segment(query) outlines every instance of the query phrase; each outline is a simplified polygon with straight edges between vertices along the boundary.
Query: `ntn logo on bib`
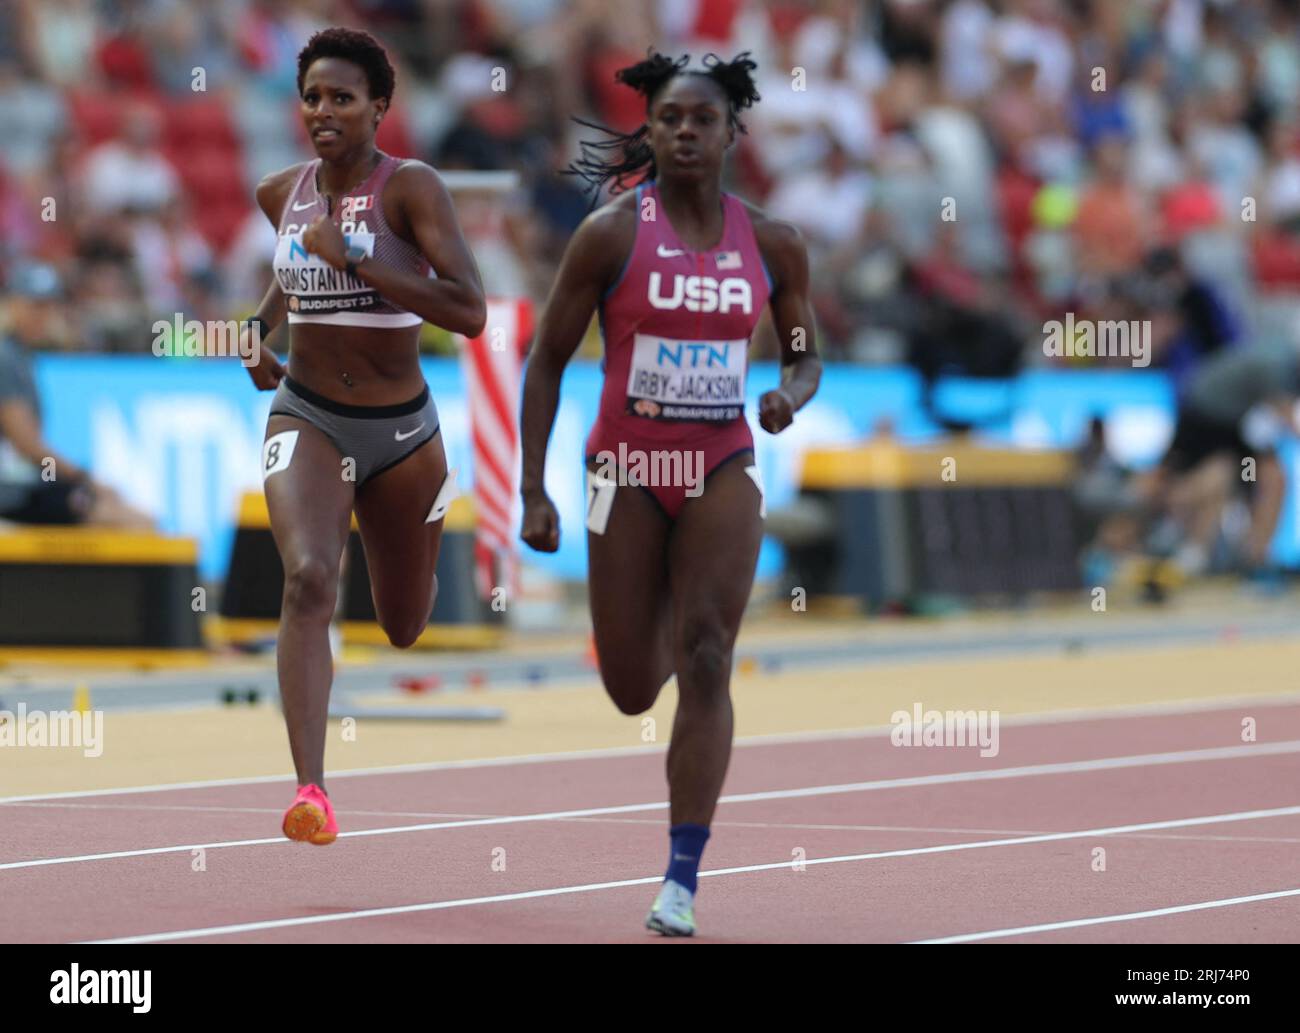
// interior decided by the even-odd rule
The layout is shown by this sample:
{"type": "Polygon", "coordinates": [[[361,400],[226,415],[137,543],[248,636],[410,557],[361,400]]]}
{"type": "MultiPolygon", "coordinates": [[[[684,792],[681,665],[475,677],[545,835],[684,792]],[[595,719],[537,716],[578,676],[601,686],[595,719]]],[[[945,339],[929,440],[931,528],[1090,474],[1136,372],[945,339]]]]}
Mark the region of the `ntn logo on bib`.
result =
{"type": "MultiPolygon", "coordinates": [[[[278,237],[274,261],[276,266],[283,264],[297,263],[320,267],[333,268],[319,255],[307,252],[303,244],[301,231],[283,233],[278,237]]],[[[361,247],[369,258],[374,256],[375,234],[368,232],[354,232],[344,233],[345,247],[361,247]]]]}
{"type": "Polygon", "coordinates": [[[704,420],[731,420],[739,417],[743,407],[747,361],[748,340],[714,341],[685,341],[638,333],[634,335],[627,385],[627,412],[653,419],[704,420]]]}
{"type": "MultiPolygon", "coordinates": [[[[274,263],[274,272],[284,295],[299,297],[299,305],[290,305],[290,311],[325,311],[329,306],[307,305],[307,299],[331,299],[346,295],[372,295],[370,305],[378,300],[378,292],[344,270],[337,269],[317,255],[306,252],[300,234],[287,233],[278,237],[274,263]]],[[[361,247],[369,257],[374,255],[375,235],[370,233],[352,233],[345,236],[346,245],[361,247]]],[[[344,308],[369,307],[352,302],[344,308]]]]}

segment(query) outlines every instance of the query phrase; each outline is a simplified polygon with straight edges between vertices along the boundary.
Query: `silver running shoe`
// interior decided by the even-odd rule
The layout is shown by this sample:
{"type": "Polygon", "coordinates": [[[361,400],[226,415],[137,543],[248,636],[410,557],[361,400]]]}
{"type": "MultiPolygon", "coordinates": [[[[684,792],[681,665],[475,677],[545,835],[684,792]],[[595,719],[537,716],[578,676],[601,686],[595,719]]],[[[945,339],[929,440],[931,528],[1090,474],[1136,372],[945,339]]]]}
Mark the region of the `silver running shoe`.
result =
{"type": "Polygon", "coordinates": [[[646,921],[646,927],[667,936],[694,936],[696,927],[693,909],[693,894],[677,882],[670,880],[665,880],[653,904],[646,921]]]}

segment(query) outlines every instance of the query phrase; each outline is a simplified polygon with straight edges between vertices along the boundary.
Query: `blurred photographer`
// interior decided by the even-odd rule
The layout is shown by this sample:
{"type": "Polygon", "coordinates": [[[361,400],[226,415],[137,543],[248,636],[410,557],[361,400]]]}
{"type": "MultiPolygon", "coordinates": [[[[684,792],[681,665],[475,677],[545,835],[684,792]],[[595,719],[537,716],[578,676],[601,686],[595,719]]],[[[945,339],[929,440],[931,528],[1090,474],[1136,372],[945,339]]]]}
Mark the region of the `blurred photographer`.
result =
{"type": "Polygon", "coordinates": [[[0,520],[23,524],[87,524],[145,530],[153,527],[151,518],[128,505],[114,490],[94,481],[87,472],[54,450],[47,442],[42,432],[40,403],[32,368],[30,350],[49,343],[56,334],[65,295],[58,272],[48,265],[29,265],[17,268],[11,276],[6,298],[4,330],[0,332],[0,520]]]}

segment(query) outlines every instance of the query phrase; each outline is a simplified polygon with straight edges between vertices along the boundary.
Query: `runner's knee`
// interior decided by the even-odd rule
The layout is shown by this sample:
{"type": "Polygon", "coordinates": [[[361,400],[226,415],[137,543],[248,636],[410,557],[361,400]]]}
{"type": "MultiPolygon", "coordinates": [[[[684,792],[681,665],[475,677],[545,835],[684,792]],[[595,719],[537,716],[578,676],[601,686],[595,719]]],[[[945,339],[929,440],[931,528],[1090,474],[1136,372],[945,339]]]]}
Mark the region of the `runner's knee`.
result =
{"type": "Polygon", "coordinates": [[[621,712],[627,715],[642,714],[653,706],[662,687],[669,675],[656,673],[643,666],[621,663],[610,665],[602,662],[601,667],[602,678],[608,694],[621,712]]]}
{"type": "Polygon", "coordinates": [[[296,557],[286,563],[283,609],[286,616],[302,619],[317,620],[327,623],[333,618],[337,596],[337,567],[316,556],[296,557]]]}
{"type": "Polygon", "coordinates": [[[719,621],[712,618],[688,618],[683,625],[680,650],[679,679],[687,688],[693,697],[710,690],[727,691],[732,637],[719,621]]]}
{"type": "Polygon", "coordinates": [[[380,622],[391,644],[397,648],[404,649],[409,647],[415,643],[427,625],[427,617],[423,622],[408,618],[399,622],[391,621],[380,622]]]}
{"type": "Polygon", "coordinates": [[[606,680],[606,687],[609,695],[621,713],[631,716],[643,713],[652,707],[657,698],[658,688],[651,689],[646,682],[630,685],[606,680]]]}
{"type": "Polygon", "coordinates": [[[407,648],[415,643],[426,627],[437,595],[438,581],[435,573],[432,578],[429,598],[422,618],[417,610],[412,614],[408,607],[405,613],[400,607],[395,609],[391,617],[380,604],[379,600],[375,599],[377,619],[389,639],[390,643],[397,648],[407,648]]]}

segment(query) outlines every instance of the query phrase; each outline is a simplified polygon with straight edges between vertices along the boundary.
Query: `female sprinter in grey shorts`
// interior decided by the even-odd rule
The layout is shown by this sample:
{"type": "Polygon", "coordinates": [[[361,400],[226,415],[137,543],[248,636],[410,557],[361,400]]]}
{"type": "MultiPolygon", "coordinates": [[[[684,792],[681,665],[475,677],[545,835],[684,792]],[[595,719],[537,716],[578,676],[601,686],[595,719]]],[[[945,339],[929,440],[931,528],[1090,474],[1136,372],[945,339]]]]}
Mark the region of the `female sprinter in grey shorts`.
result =
{"type": "Polygon", "coordinates": [[[303,120],[318,158],[264,178],[257,188],[257,202],[278,232],[274,281],[254,318],[263,332],[250,337],[263,351],[249,370],[258,389],[275,391],[263,452],[263,477],[272,530],[286,572],[277,659],[281,697],[300,790],[282,825],[288,838],[323,845],[334,841],[338,828],[324,785],[324,747],[332,668],[328,631],[335,606],[341,558],[354,509],[364,546],[377,618],[394,646],[410,646],[423,629],[432,610],[443,515],[452,492],[436,411],[418,364],[417,336],[423,320],[471,337],[483,331],[487,313],[479,272],[459,228],[447,190],[433,170],[420,162],[397,160],[376,150],[375,134],[393,94],[394,72],[382,47],[367,33],[333,28],[316,34],[299,56],[298,82],[303,120]],[[288,315],[290,370],[283,368],[264,340],[288,315]]]}

